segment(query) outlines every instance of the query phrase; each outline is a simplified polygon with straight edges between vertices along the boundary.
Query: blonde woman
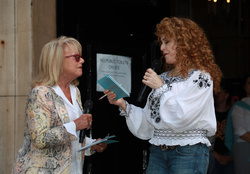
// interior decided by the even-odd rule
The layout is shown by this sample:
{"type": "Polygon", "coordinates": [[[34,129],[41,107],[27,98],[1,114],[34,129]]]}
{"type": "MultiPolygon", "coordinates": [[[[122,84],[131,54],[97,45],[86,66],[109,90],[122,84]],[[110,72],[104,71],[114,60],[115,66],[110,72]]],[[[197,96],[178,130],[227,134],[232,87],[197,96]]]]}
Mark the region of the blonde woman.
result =
{"type": "MultiPolygon", "coordinates": [[[[18,152],[12,173],[82,173],[83,165],[83,154],[77,151],[82,145],[78,141],[80,129],[89,129],[92,123],[92,114],[84,114],[80,96],[81,97],[79,89],[77,87],[78,83],[77,78],[82,75],[82,65],[85,61],[81,56],[81,46],[79,42],[73,38],[63,36],[48,43],[43,47],[40,58],[39,67],[39,74],[33,82],[31,91],[27,99],[25,128],[23,144],[18,152]]],[[[106,147],[105,143],[90,147],[95,151],[102,152],[106,147]]],[[[84,143],[89,144],[93,142],[93,140],[86,137],[84,143]]],[[[86,150],[84,154],[91,155],[90,150],[86,150]]]]}

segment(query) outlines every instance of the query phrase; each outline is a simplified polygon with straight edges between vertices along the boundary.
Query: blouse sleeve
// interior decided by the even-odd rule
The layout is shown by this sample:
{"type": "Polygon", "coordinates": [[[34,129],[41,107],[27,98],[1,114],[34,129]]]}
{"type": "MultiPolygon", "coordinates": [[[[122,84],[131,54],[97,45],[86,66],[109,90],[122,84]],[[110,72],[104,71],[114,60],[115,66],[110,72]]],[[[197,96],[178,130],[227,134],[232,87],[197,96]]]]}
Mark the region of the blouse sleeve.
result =
{"type": "MultiPolygon", "coordinates": [[[[93,138],[86,137],[85,140],[85,145],[89,145],[95,141],[97,139],[91,139],[93,138]]],[[[91,152],[91,148],[87,148],[89,149],[84,150],[85,155],[87,156],[91,156],[92,155],[91,152]]]]}
{"type": "Polygon", "coordinates": [[[181,132],[192,129],[199,129],[208,130],[208,136],[214,135],[216,130],[216,120],[214,108],[213,91],[213,83],[208,73],[196,72],[183,82],[170,85],[165,84],[163,87],[156,89],[154,96],[156,97],[160,97],[160,114],[165,126],[174,130],[177,132],[181,132]]]}
{"type": "Polygon", "coordinates": [[[126,112],[120,109],[120,115],[125,116],[128,128],[133,135],[143,140],[146,140],[151,138],[154,130],[153,126],[147,121],[146,116],[148,112],[146,106],[145,108],[141,108],[128,103],[127,101],[126,103],[126,112]]]}
{"type": "Polygon", "coordinates": [[[247,132],[247,128],[246,121],[244,118],[244,114],[243,110],[244,110],[243,108],[237,105],[235,105],[232,111],[232,121],[234,130],[234,134],[238,136],[237,137],[241,136],[247,132]]]}
{"type": "Polygon", "coordinates": [[[73,135],[77,138],[78,136],[77,135],[75,122],[72,121],[72,122],[67,123],[63,124],[67,131],[68,132],[73,135]]]}
{"type": "Polygon", "coordinates": [[[65,128],[62,123],[60,124],[57,120],[53,120],[52,116],[53,110],[52,108],[53,104],[51,95],[49,91],[45,89],[40,89],[34,88],[28,100],[27,110],[26,112],[28,116],[28,125],[31,137],[31,140],[34,146],[38,148],[44,148],[56,146],[60,145],[65,144],[69,141],[71,141],[71,137],[70,135],[65,128]],[[54,125],[56,126],[51,126],[54,125]]]}

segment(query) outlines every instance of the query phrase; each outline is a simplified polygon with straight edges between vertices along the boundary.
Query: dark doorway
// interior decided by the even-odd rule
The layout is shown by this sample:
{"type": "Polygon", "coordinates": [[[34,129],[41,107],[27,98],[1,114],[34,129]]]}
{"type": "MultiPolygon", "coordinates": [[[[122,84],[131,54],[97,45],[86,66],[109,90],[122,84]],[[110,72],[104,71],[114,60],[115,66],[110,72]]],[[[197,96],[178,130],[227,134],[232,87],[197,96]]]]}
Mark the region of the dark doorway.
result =
{"type": "Polygon", "coordinates": [[[150,65],[153,59],[160,59],[159,49],[154,37],[155,28],[156,24],[165,16],[169,16],[170,10],[170,1],[146,0],[86,0],[82,1],[78,0],[59,0],[57,3],[57,36],[63,35],[73,37],[80,41],[83,47],[83,56],[85,60],[83,76],[79,79],[80,83],[79,88],[82,95],[82,103],[89,99],[93,100],[94,106],[92,111],[93,119],[93,138],[105,137],[107,134],[116,135],[116,139],[119,143],[112,144],[102,153],[97,153],[92,156],[85,159],[84,173],[88,173],[89,164],[92,164],[92,173],[95,174],[103,173],[116,174],[126,173],[135,174],[143,173],[143,151],[148,150],[149,146],[148,142],[137,138],[129,132],[124,117],[119,116],[118,107],[110,105],[106,99],[99,101],[98,98],[104,94],[100,92],[96,92],[96,59],[96,53],[103,53],[127,56],[132,58],[132,88],[131,97],[125,99],[131,103],[143,107],[146,101],[139,103],[136,101],[139,92],[142,85],[141,80],[145,71],[150,65]]]}

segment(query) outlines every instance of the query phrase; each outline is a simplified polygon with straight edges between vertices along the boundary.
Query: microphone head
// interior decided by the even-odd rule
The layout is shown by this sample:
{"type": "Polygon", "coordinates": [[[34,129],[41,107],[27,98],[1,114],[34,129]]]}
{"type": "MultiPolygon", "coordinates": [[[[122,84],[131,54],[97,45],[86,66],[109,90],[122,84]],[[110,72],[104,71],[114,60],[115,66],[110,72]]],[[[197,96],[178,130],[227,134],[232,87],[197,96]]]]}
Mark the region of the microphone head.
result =
{"type": "Polygon", "coordinates": [[[91,110],[93,107],[93,102],[91,100],[87,100],[86,102],[85,100],[84,109],[87,109],[91,110]]]}
{"type": "Polygon", "coordinates": [[[159,70],[161,66],[161,61],[157,59],[155,59],[152,63],[151,68],[155,71],[157,72],[159,70]]]}

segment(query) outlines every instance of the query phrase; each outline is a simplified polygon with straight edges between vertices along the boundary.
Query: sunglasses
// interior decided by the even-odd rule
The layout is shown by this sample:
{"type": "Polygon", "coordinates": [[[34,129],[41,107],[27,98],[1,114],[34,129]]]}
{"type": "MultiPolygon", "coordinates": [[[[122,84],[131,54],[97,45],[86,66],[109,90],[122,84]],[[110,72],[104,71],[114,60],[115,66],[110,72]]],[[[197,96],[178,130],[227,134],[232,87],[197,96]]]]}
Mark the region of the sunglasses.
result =
{"type": "Polygon", "coordinates": [[[65,58],[68,58],[73,56],[74,58],[75,56],[75,59],[78,63],[80,60],[81,57],[82,59],[82,56],[78,54],[74,54],[74,55],[65,56],[65,58]]]}

